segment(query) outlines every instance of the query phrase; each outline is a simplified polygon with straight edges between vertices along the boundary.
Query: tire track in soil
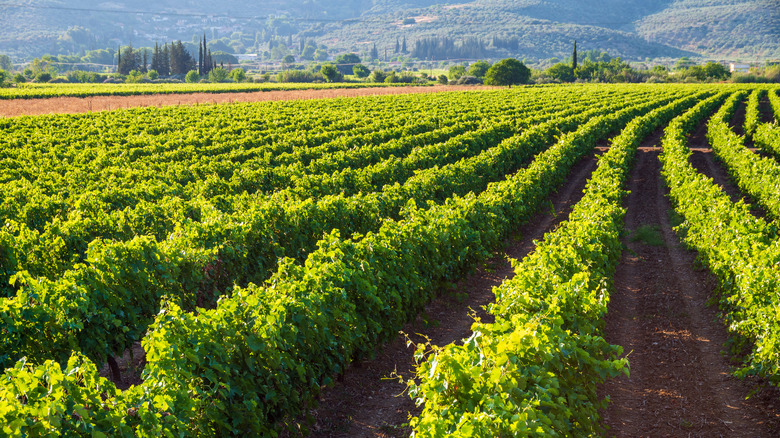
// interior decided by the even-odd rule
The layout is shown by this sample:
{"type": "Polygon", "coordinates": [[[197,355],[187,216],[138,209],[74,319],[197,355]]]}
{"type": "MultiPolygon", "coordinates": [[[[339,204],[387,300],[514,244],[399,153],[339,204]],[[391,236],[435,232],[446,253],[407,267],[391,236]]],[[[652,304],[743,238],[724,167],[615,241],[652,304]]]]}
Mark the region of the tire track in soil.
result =
{"type": "MultiPolygon", "coordinates": [[[[402,332],[412,335],[414,342],[423,341],[417,334],[428,336],[433,344],[441,346],[470,337],[473,313],[487,323],[493,320],[482,307],[495,300],[492,288],[515,275],[506,257],[521,259],[536,247],[533,243],[568,217],[570,210],[581,197],[587,180],[595,169],[598,157],[605,149],[606,142],[599,142],[595,153],[584,158],[574,165],[564,186],[549,197],[549,203],[527,223],[520,226],[515,236],[507,240],[503,252],[498,252],[473,274],[456,284],[452,290],[443,293],[426,307],[421,317],[403,327],[402,332]]],[[[379,350],[375,359],[350,366],[334,388],[324,389],[317,409],[311,413],[317,422],[311,427],[311,438],[408,437],[412,430],[404,426],[412,415],[421,413],[405,391],[406,386],[396,380],[384,379],[396,371],[406,380],[412,377],[414,346],[407,347],[405,337],[400,336],[379,350]]]]}
{"type": "Polygon", "coordinates": [[[661,245],[653,246],[640,240],[633,241],[628,234],[623,240],[626,247],[614,278],[614,290],[609,304],[605,332],[607,342],[623,346],[631,365],[631,377],[610,380],[600,388],[600,394],[611,396],[611,403],[604,413],[603,423],[608,429],[607,436],[630,437],[679,437],[773,437],[780,433],[780,420],[772,405],[778,395],[765,391],[750,400],[744,400],[757,385],[731,377],[728,358],[721,354],[727,339],[726,329],[713,306],[706,306],[716,287],[716,279],[697,263],[695,253],[682,247],[672,228],[668,213],[671,207],[660,177],[659,142],[657,136],[640,147],[630,183],[625,228],[630,233],[643,226],[655,227],[661,245]]]}

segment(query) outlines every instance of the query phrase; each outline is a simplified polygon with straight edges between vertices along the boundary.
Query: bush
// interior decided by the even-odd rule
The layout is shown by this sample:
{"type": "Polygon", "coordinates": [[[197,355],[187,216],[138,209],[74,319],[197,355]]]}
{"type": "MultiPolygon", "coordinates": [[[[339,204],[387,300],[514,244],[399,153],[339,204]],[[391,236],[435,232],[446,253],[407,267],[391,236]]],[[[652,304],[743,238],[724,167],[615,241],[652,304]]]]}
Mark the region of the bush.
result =
{"type": "Polygon", "coordinates": [[[242,68],[235,68],[237,69],[233,69],[230,73],[231,78],[236,82],[244,82],[247,78],[245,70],[242,68]]]}
{"type": "Polygon", "coordinates": [[[209,81],[213,83],[217,83],[226,82],[229,76],[229,72],[223,67],[219,67],[215,69],[213,69],[209,72],[208,77],[209,81]]]}
{"type": "Polygon", "coordinates": [[[448,80],[447,76],[442,74],[443,75],[438,76],[437,80],[439,84],[447,85],[448,84],[448,80]]]}
{"type": "Polygon", "coordinates": [[[153,81],[159,78],[159,74],[157,71],[153,70],[149,70],[147,74],[147,77],[151,80],[153,81]]]}
{"type": "Polygon", "coordinates": [[[460,78],[462,76],[466,74],[466,70],[464,66],[460,65],[454,65],[456,66],[451,66],[449,70],[449,78],[452,80],[456,80],[460,78]]]}
{"type": "Polygon", "coordinates": [[[380,83],[385,82],[386,76],[387,78],[387,73],[381,70],[374,70],[371,74],[369,78],[370,81],[373,82],[380,83]]]}
{"type": "Polygon", "coordinates": [[[40,72],[35,78],[35,82],[41,83],[45,83],[50,81],[52,78],[51,74],[47,72],[40,72]]]}
{"type": "Polygon", "coordinates": [[[285,70],[277,75],[277,81],[285,83],[309,83],[313,82],[319,78],[319,79],[323,80],[325,78],[321,75],[317,75],[309,71],[297,70],[285,70]]]}
{"type": "Polygon", "coordinates": [[[478,78],[473,76],[466,75],[461,77],[456,81],[453,83],[456,85],[478,85],[483,83],[483,81],[482,80],[478,78]]]}
{"type": "Polygon", "coordinates": [[[368,77],[370,73],[369,69],[365,66],[361,64],[357,64],[353,66],[352,71],[355,76],[362,79],[368,77]]]}
{"type": "Polygon", "coordinates": [[[130,83],[140,83],[142,79],[146,79],[145,75],[142,73],[136,70],[131,70],[128,74],[126,79],[125,82],[130,83]]]}
{"type": "Polygon", "coordinates": [[[330,64],[326,64],[321,66],[320,71],[321,75],[326,78],[328,82],[336,82],[340,80],[342,76],[336,67],[330,64]]]}
{"type": "Polygon", "coordinates": [[[13,81],[16,83],[23,83],[27,82],[27,78],[21,73],[17,73],[13,78],[13,81]]]}

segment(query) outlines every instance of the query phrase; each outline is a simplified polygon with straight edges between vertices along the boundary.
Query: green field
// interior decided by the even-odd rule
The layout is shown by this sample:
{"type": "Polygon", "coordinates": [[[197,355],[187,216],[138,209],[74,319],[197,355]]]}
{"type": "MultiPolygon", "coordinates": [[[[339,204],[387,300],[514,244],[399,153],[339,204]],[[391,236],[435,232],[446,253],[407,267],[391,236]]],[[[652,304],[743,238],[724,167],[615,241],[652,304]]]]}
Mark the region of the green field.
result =
{"type": "Polygon", "coordinates": [[[266,91],[320,89],[381,87],[392,86],[407,86],[411,84],[399,84],[365,83],[322,83],[318,84],[304,83],[236,83],[180,84],[73,84],[23,83],[14,88],[0,88],[0,99],[23,99],[61,97],[117,96],[164,94],[260,92],[266,91]]]}

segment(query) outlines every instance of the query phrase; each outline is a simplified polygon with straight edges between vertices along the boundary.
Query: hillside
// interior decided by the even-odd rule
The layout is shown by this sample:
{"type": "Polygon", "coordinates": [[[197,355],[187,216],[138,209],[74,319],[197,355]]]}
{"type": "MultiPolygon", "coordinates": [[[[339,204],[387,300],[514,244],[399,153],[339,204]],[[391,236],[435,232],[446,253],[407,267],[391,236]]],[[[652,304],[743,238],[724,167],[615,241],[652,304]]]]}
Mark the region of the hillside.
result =
{"type": "Polygon", "coordinates": [[[482,50],[467,52],[480,57],[516,56],[520,58],[543,59],[569,57],[574,38],[586,50],[597,50],[630,59],[685,56],[753,61],[780,58],[780,8],[775,0],[626,0],[481,0],[452,4],[431,0],[277,0],[249,3],[237,0],[226,0],[214,3],[205,0],[113,1],[79,0],[19,0],[0,2],[0,53],[9,54],[18,62],[46,54],[82,54],[86,51],[132,44],[137,47],[177,39],[191,41],[205,32],[211,41],[222,39],[221,49],[237,53],[267,53],[268,57],[279,56],[271,50],[276,41],[283,42],[295,55],[303,38],[326,46],[331,53],[350,51],[366,54],[376,45],[381,58],[394,55],[396,41],[406,38],[410,52],[420,40],[448,38],[457,47],[467,40],[478,41],[482,50]]]}

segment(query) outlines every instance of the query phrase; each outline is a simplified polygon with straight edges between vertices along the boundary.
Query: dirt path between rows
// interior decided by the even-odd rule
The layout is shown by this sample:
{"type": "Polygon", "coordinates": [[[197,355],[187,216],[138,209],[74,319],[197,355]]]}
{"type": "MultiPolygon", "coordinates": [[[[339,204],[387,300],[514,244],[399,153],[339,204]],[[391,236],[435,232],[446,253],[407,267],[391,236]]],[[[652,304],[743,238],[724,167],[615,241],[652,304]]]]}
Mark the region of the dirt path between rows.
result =
{"type": "Polygon", "coordinates": [[[349,89],[343,88],[278,91],[264,91],[240,93],[211,93],[165,94],[125,96],[62,97],[42,99],[18,99],[10,100],[0,99],[0,116],[11,117],[26,115],[34,115],[94,112],[138,107],[184,105],[291,100],[299,100],[384,95],[430,93],[452,91],[484,90],[492,87],[436,85],[430,86],[377,87],[349,89]]]}
{"type": "MultiPolygon", "coordinates": [[[[405,392],[405,385],[395,380],[384,379],[396,371],[406,380],[412,377],[414,347],[407,347],[405,337],[399,335],[394,341],[381,348],[375,359],[349,368],[341,381],[333,388],[325,390],[320,401],[320,406],[313,414],[316,420],[311,436],[316,438],[408,437],[411,431],[405,424],[420,411],[405,392]]],[[[472,314],[479,316],[484,323],[493,320],[482,307],[495,300],[492,289],[514,275],[507,258],[521,259],[534,248],[533,240],[541,239],[545,233],[567,218],[571,209],[581,197],[586,181],[596,167],[597,157],[605,148],[599,148],[598,152],[581,160],[574,166],[566,183],[557,193],[550,197],[550,203],[529,222],[519,227],[516,237],[506,241],[504,251],[498,253],[482,268],[433,301],[415,321],[406,325],[401,331],[410,335],[415,343],[423,340],[418,333],[428,337],[433,344],[441,346],[467,338],[471,334],[472,314]]]]}
{"type": "MultiPolygon", "coordinates": [[[[752,398],[745,400],[756,384],[735,379],[730,375],[731,367],[728,359],[722,352],[727,339],[725,327],[718,318],[716,307],[707,305],[715,290],[715,278],[696,261],[694,253],[683,248],[673,230],[669,214],[671,207],[661,180],[657,135],[640,149],[632,176],[627,201],[625,250],[614,279],[615,288],[610,301],[605,333],[608,342],[623,346],[631,364],[631,378],[613,379],[601,387],[601,394],[611,396],[610,406],[604,413],[604,425],[609,428],[608,436],[629,437],[771,437],[780,434],[780,419],[773,404],[777,399],[776,391],[767,390],[752,398]]],[[[706,146],[701,127],[692,139],[699,148],[706,146]]]]}

